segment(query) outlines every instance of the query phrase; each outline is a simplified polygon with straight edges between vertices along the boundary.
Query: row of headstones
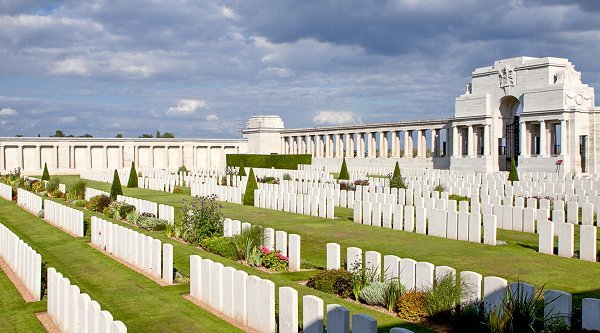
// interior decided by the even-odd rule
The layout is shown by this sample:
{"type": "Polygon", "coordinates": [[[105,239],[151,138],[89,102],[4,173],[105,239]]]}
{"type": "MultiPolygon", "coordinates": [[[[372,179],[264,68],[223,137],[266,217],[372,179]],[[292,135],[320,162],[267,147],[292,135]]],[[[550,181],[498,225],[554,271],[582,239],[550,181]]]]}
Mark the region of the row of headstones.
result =
{"type": "Polygon", "coordinates": [[[169,180],[160,179],[144,177],[138,177],[138,188],[148,189],[152,190],[169,192],[172,193],[176,185],[175,182],[172,182],[169,180]]]}
{"type": "Polygon", "coordinates": [[[38,195],[23,189],[19,188],[17,191],[18,198],[17,201],[18,205],[24,208],[31,213],[38,215],[43,208],[43,204],[42,197],[38,196],[38,195]]]}
{"type": "Polygon", "coordinates": [[[195,197],[198,196],[207,196],[216,195],[219,201],[230,202],[240,204],[242,203],[242,195],[244,188],[240,187],[222,186],[212,182],[203,183],[195,182],[190,184],[191,192],[191,196],[195,197]]]}
{"type": "Polygon", "coordinates": [[[152,214],[158,218],[158,204],[155,202],[137,198],[121,195],[117,195],[117,201],[124,202],[131,205],[135,206],[137,212],[141,214],[144,213],[148,213],[152,214]]]}
{"type": "Polygon", "coordinates": [[[175,209],[174,207],[169,205],[159,204],[158,207],[158,215],[160,218],[165,220],[172,224],[174,223],[175,215],[175,209]]]}
{"type": "MultiPolygon", "coordinates": [[[[284,256],[288,257],[288,271],[299,271],[301,267],[301,237],[296,234],[288,234],[284,231],[276,231],[271,228],[265,228],[263,232],[263,245],[271,251],[279,251],[284,256]]],[[[229,218],[225,218],[223,222],[224,230],[224,237],[233,237],[241,234],[241,232],[251,228],[251,224],[245,222],[243,223],[238,220],[233,220],[229,218]]]]}
{"type": "Polygon", "coordinates": [[[0,183],[0,197],[6,200],[12,200],[12,187],[6,184],[2,183],[0,183]]]}
{"type": "Polygon", "coordinates": [[[50,223],[60,228],[77,237],[84,237],[84,216],[83,212],[78,210],[47,199],[44,205],[44,219],[50,223]]]}
{"type": "MultiPolygon", "coordinates": [[[[289,174],[292,179],[297,179],[302,181],[317,182],[333,181],[334,179],[333,175],[329,172],[325,172],[321,170],[315,170],[311,171],[307,170],[297,170],[281,169],[259,168],[253,168],[255,175],[262,178],[267,176],[282,179],[285,174],[289,174]]],[[[338,170],[335,172],[339,172],[339,168],[338,170]]]]}
{"type": "Polygon", "coordinates": [[[329,196],[320,196],[320,197],[302,194],[284,193],[262,190],[254,190],[254,206],[269,209],[290,212],[298,214],[313,216],[331,219],[335,218],[334,213],[334,198],[329,196]]]}
{"type": "Polygon", "coordinates": [[[42,260],[41,255],[34,250],[26,243],[22,240],[9,229],[0,223],[0,256],[21,281],[32,295],[35,301],[41,300],[41,270],[42,260]]]}
{"type": "Polygon", "coordinates": [[[406,206],[366,202],[362,204],[356,200],[353,213],[354,222],[369,225],[391,229],[400,230],[450,239],[460,240],[481,243],[483,234],[483,243],[490,245],[496,245],[496,232],[497,224],[496,217],[488,214],[470,213],[455,210],[456,206],[450,205],[455,209],[427,209],[423,207],[406,206]]]}
{"type": "MultiPolygon", "coordinates": [[[[446,266],[436,266],[427,262],[418,262],[412,259],[388,255],[384,256],[382,263],[381,253],[374,251],[366,251],[364,259],[365,270],[369,270],[385,280],[397,279],[407,291],[412,290],[427,291],[442,279],[450,276],[456,281],[456,269],[446,266]]],[[[531,299],[535,298],[535,288],[528,284],[520,282],[509,284],[507,280],[493,276],[484,277],[480,274],[470,271],[463,271],[459,274],[461,290],[461,304],[478,304],[482,302],[487,313],[500,309],[508,292],[512,291],[511,296],[517,294],[531,299]]],[[[546,317],[560,317],[564,319],[566,324],[570,326],[572,313],[572,295],[558,290],[547,290],[544,295],[545,305],[544,312],[546,317]]],[[[360,248],[348,247],[346,251],[347,265],[346,269],[351,272],[363,269],[363,254],[360,248]]],[[[590,305],[585,305],[583,318],[586,323],[597,330],[600,326],[593,326],[592,321],[600,322],[600,304],[600,300],[591,299],[590,305]],[[595,314],[596,318],[590,318],[590,314],[595,314]]],[[[327,270],[340,269],[341,256],[340,245],[335,243],[327,243],[327,270]]]]}
{"type": "Polygon", "coordinates": [[[49,316],[61,332],[83,332],[106,333],[126,333],[128,328],[120,321],[115,321],[111,313],[105,310],[101,310],[99,303],[91,299],[89,295],[80,292],[80,287],[71,284],[69,279],[65,277],[54,268],[48,268],[47,273],[48,289],[48,296],[47,307],[49,316]]]}
{"type": "MultiPolygon", "coordinates": [[[[208,259],[203,259],[199,256],[193,254],[190,258],[190,296],[238,323],[261,333],[298,333],[298,293],[293,287],[279,287],[278,318],[276,323],[275,306],[275,284],[271,281],[247,273],[208,259]]],[[[311,295],[305,295],[303,299],[303,324],[302,333],[323,333],[324,304],[322,299],[311,295]]],[[[338,332],[349,333],[350,311],[342,306],[333,304],[327,306],[328,332],[338,332]]],[[[352,320],[353,332],[377,333],[377,323],[375,319],[365,315],[353,315],[352,320]]],[[[411,332],[406,330],[402,331],[396,330],[395,332],[411,332]]]]}
{"type": "Polygon", "coordinates": [[[93,188],[87,187],[86,186],[84,197],[86,201],[89,201],[92,197],[100,195],[104,195],[108,197],[110,197],[110,193],[108,192],[93,188]]]}
{"type": "Polygon", "coordinates": [[[92,169],[82,170],[80,173],[80,178],[83,179],[107,183],[112,183],[114,175],[114,171],[117,170],[119,177],[120,182],[122,186],[126,186],[128,182],[130,170],[129,168],[115,169],[110,168],[108,169],[101,169],[103,170],[92,169]]]}
{"type": "MultiPolygon", "coordinates": [[[[560,222],[556,222],[540,219],[537,224],[538,225],[539,253],[554,255],[555,235],[558,235],[558,255],[562,257],[571,258],[574,256],[574,225],[569,223],[560,222]]],[[[597,226],[581,225],[580,230],[579,247],[580,245],[579,259],[592,262],[597,262],[597,226]]]]}
{"type": "Polygon", "coordinates": [[[169,284],[173,284],[173,246],[170,244],[162,244],[161,241],[135,231],[93,216],[91,217],[91,237],[92,243],[108,253],[128,263],[150,275],[169,284]]]}

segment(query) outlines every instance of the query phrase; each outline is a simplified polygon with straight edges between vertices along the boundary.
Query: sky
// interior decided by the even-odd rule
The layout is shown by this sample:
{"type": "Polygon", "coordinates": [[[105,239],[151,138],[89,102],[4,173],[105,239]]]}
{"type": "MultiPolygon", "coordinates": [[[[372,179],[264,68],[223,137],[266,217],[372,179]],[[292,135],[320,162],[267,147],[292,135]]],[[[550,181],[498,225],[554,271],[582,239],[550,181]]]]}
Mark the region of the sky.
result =
{"type": "Polygon", "coordinates": [[[493,65],[495,60],[520,56],[568,58],[582,74],[582,81],[600,89],[600,1],[536,0],[499,1],[495,0],[308,0],[148,1],[126,0],[63,1],[41,0],[0,0],[0,136],[49,136],[59,128],[68,134],[113,137],[118,133],[134,138],[143,133],[172,132],[177,137],[204,138],[236,138],[251,115],[272,114],[281,116],[287,128],[323,126],[452,117],[454,110],[454,98],[463,93],[474,68],[493,65]]]}

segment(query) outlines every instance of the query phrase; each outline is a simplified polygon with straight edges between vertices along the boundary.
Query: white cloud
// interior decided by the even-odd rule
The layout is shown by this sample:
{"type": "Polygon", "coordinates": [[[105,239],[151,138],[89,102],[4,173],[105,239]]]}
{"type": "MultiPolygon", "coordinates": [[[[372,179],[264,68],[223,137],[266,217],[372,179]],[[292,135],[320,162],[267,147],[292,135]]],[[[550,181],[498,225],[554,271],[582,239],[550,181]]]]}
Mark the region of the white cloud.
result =
{"type": "Polygon", "coordinates": [[[234,12],[232,8],[228,7],[221,7],[221,11],[223,16],[229,19],[235,19],[237,16],[235,12],[234,12]]]}
{"type": "Polygon", "coordinates": [[[204,108],[206,105],[205,101],[201,100],[184,99],[178,102],[177,106],[173,107],[169,107],[168,112],[167,110],[167,115],[180,116],[190,116],[196,114],[196,111],[201,108],[204,108]]]}
{"type": "Polygon", "coordinates": [[[345,111],[319,111],[313,118],[313,122],[318,125],[339,125],[356,124],[361,122],[359,118],[357,118],[353,112],[345,111]]]}
{"type": "Polygon", "coordinates": [[[218,116],[214,114],[209,114],[211,115],[207,115],[205,119],[207,120],[205,121],[215,121],[219,120],[219,117],[218,116]]]}
{"type": "Polygon", "coordinates": [[[15,110],[11,108],[4,108],[0,110],[0,116],[12,116],[17,114],[16,110],[15,110]]]}
{"type": "Polygon", "coordinates": [[[261,69],[259,73],[263,76],[273,76],[281,78],[288,78],[294,76],[294,71],[288,68],[276,67],[269,67],[265,69],[261,69]]]}
{"type": "Polygon", "coordinates": [[[57,121],[59,123],[71,123],[77,120],[75,116],[66,116],[64,117],[59,117],[57,121]]]}
{"type": "Polygon", "coordinates": [[[51,72],[57,74],[67,74],[84,75],[89,75],[89,64],[83,59],[68,59],[64,60],[55,62],[53,68],[51,72]]]}

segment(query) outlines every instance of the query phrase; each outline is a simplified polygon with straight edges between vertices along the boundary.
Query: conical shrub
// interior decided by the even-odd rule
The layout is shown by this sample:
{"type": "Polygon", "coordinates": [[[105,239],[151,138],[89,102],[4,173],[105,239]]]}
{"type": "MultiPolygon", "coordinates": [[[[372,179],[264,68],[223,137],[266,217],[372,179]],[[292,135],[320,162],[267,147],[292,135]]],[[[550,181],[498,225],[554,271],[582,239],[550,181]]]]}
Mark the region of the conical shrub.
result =
{"type": "Polygon", "coordinates": [[[44,163],[44,167],[43,171],[42,180],[49,181],[50,179],[50,177],[47,166],[47,163],[44,163]]]}
{"type": "Polygon", "coordinates": [[[248,179],[245,192],[243,199],[243,204],[245,205],[254,206],[254,190],[258,189],[258,187],[254,173],[252,168],[250,168],[250,173],[249,171],[248,179]]]}
{"type": "Polygon", "coordinates": [[[341,180],[349,180],[350,178],[345,158],[344,156],[338,179],[341,180]]]}
{"type": "Polygon", "coordinates": [[[137,188],[138,186],[138,181],[137,172],[135,167],[135,163],[132,161],[130,170],[129,177],[127,185],[128,188],[137,188]]]}
{"type": "Polygon", "coordinates": [[[121,184],[117,170],[114,171],[113,181],[111,187],[110,194],[110,198],[112,201],[116,200],[118,195],[123,195],[121,184]]]}

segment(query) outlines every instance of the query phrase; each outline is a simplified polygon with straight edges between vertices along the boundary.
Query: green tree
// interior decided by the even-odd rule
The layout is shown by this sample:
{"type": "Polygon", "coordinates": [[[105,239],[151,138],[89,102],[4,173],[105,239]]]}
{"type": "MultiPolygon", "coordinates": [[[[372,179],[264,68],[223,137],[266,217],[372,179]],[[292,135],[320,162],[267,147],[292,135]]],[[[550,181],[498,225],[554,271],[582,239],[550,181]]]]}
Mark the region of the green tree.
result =
{"type": "Polygon", "coordinates": [[[391,178],[390,179],[390,188],[400,188],[405,189],[408,187],[407,186],[402,178],[401,173],[398,162],[396,162],[393,174],[391,178]]]}
{"type": "Polygon", "coordinates": [[[115,200],[116,200],[118,195],[123,195],[121,184],[117,170],[114,171],[113,181],[111,186],[110,195],[110,199],[114,201],[115,200]]]}
{"type": "Polygon", "coordinates": [[[163,133],[161,137],[164,138],[175,138],[174,134],[170,132],[166,132],[164,133],[163,133]]]}
{"type": "Polygon", "coordinates": [[[253,168],[250,168],[250,173],[249,171],[248,179],[245,192],[243,199],[243,204],[245,205],[254,206],[254,190],[258,189],[258,187],[256,179],[253,170],[253,168]]]}
{"type": "Polygon", "coordinates": [[[239,170],[238,175],[241,176],[246,176],[245,168],[242,160],[240,167],[239,166],[239,170]]]}
{"type": "Polygon", "coordinates": [[[512,182],[517,181],[519,181],[519,178],[516,164],[514,158],[511,158],[510,169],[509,173],[508,180],[512,182]]]}
{"type": "Polygon", "coordinates": [[[344,156],[340,172],[338,178],[340,180],[349,180],[350,178],[345,158],[344,156]]]}
{"type": "Polygon", "coordinates": [[[44,167],[43,171],[42,180],[48,181],[50,180],[50,176],[48,170],[47,165],[48,164],[44,163],[44,167]]]}
{"type": "Polygon", "coordinates": [[[137,172],[135,168],[135,164],[134,161],[132,161],[131,166],[129,177],[127,185],[128,188],[137,188],[138,186],[138,181],[137,172]]]}
{"type": "Polygon", "coordinates": [[[61,130],[56,130],[54,135],[52,136],[55,137],[65,137],[65,135],[63,131],[61,130]]]}
{"type": "Polygon", "coordinates": [[[115,138],[123,138],[123,134],[121,133],[117,133],[119,134],[116,134],[115,138]]]}

